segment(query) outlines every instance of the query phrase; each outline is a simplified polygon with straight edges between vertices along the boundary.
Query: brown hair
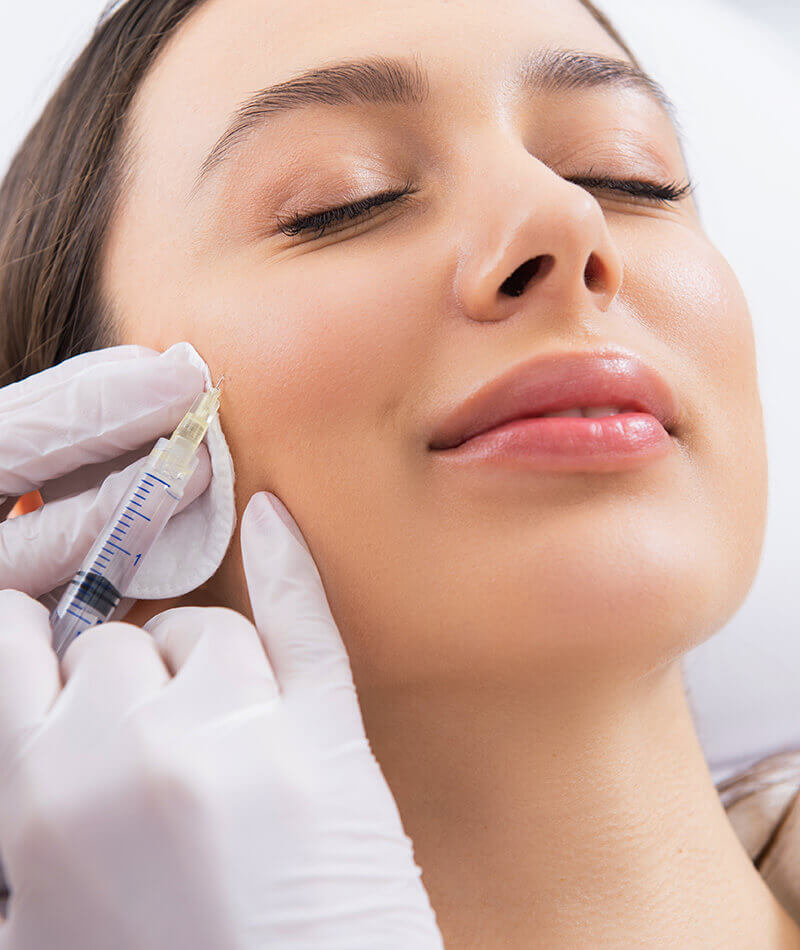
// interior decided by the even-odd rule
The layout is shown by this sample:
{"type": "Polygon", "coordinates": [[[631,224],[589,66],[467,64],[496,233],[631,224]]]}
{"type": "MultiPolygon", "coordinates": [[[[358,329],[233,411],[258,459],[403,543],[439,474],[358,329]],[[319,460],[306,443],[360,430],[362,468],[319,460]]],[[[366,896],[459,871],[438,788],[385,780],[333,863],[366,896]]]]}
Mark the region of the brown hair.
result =
{"type": "MultiPolygon", "coordinates": [[[[110,310],[101,298],[98,268],[102,247],[123,179],[126,118],[138,86],[171,35],[204,0],[126,0],[107,9],[88,42],[17,151],[0,188],[0,387],[45,369],[79,353],[115,344],[110,310]]],[[[579,0],[599,24],[611,35],[635,65],[639,65],[609,20],[587,0],[579,0]]]]}

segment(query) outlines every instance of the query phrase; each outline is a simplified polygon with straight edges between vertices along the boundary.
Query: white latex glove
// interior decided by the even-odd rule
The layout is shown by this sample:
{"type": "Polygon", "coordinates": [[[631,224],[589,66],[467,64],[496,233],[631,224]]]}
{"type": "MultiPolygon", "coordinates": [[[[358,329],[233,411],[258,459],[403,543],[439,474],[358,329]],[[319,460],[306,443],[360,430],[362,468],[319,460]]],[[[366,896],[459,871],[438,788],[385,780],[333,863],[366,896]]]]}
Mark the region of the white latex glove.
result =
{"type": "MultiPolygon", "coordinates": [[[[183,357],[178,346],[161,353],[142,346],[124,345],[84,353],[0,390],[0,589],[19,589],[52,608],[60,584],[62,589],[76,571],[116,506],[139,465],[159,436],[170,434],[197,395],[205,389],[202,372],[183,357]],[[38,510],[10,520],[1,521],[17,496],[38,488],[46,504],[38,510]]],[[[199,463],[173,516],[185,508],[206,489],[212,473],[206,445],[200,444],[199,463]]],[[[113,616],[120,618],[134,601],[124,599],[113,616]]]]}
{"type": "Polygon", "coordinates": [[[365,735],[347,655],[328,605],[320,575],[296,525],[277,499],[278,513],[261,492],[251,499],[242,521],[241,546],[255,626],[237,612],[221,607],[174,608],[154,617],[144,629],[116,621],[88,629],[69,647],[62,662],[66,684],[61,687],[57,660],[49,645],[48,617],[41,605],[17,592],[0,592],[0,849],[12,886],[9,920],[0,931],[0,950],[268,950],[441,950],[443,942],[395,803],[365,735]]]}

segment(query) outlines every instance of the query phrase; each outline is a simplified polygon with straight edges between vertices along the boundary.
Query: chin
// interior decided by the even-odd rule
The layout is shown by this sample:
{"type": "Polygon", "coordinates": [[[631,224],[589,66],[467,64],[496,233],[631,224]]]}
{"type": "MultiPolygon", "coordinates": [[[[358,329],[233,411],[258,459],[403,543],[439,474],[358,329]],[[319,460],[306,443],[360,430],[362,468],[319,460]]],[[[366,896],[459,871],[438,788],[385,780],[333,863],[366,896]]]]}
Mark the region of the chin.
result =
{"type": "MultiPolygon", "coordinates": [[[[425,639],[412,638],[418,652],[409,662],[425,660],[425,669],[415,670],[420,675],[443,675],[499,682],[515,678],[552,683],[555,677],[637,678],[667,665],[716,632],[737,609],[749,587],[716,536],[693,531],[688,523],[666,526],[643,518],[635,526],[581,539],[564,532],[549,545],[539,537],[526,554],[483,577],[464,578],[452,587],[446,603],[440,605],[439,622],[429,625],[425,639]]],[[[484,566],[493,563],[489,551],[484,566]]]]}

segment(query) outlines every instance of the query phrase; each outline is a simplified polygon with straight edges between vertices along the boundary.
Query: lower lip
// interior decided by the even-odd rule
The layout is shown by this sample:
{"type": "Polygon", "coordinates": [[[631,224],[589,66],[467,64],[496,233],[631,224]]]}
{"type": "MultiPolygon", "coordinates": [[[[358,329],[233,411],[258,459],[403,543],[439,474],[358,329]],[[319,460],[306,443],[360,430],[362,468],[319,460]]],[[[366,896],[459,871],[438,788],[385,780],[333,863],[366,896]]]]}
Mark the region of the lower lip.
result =
{"type": "Polygon", "coordinates": [[[472,437],[457,447],[435,451],[443,458],[460,463],[484,461],[517,461],[535,469],[561,471],[614,471],[638,467],[672,452],[672,438],[657,418],[647,413],[629,412],[607,417],[542,417],[517,419],[472,437]]]}

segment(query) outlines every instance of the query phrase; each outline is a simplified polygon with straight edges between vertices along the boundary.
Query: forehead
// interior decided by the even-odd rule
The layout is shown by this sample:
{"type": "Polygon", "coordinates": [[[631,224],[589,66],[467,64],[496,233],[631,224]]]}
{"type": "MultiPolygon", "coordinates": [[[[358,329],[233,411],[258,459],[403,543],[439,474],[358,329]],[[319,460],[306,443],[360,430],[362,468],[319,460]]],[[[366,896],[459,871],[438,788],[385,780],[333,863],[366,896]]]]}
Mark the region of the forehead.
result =
{"type": "Polygon", "coordinates": [[[163,186],[167,188],[166,168],[185,185],[238,106],[257,90],[327,61],[379,55],[407,57],[412,51],[429,72],[432,107],[451,96],[463,100],[467,87],[491,96],[486,82],[500,81],[503,64],[526,52],[550,45],[585,49],[625,59],[624,53],[577,0],[409,0],[254,0],[207,0],[180,27],[146,77],[135,98],[132,121],[138,168],[147,178],[147,170],[156,171],[163,186]]]}

